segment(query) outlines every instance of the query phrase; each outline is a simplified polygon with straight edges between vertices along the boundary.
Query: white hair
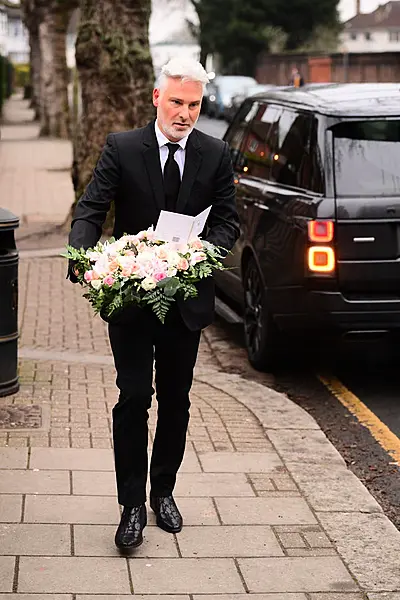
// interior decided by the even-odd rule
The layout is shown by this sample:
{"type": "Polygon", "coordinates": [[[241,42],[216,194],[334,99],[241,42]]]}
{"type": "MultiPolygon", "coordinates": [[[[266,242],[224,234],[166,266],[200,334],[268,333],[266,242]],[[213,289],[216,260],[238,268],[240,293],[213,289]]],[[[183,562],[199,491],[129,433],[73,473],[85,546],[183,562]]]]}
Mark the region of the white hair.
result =
{"type": "Polygon", "coordinates": [[[209,81],[207,73],[199,61],[189,58],[180,58],[176,57],[169,60],[162,68],[157,81],[156,87],[160,89],[165,85],[168,78],[180,79],[183,81],[191,81],[200,82],[204,87],[209,81]]]}

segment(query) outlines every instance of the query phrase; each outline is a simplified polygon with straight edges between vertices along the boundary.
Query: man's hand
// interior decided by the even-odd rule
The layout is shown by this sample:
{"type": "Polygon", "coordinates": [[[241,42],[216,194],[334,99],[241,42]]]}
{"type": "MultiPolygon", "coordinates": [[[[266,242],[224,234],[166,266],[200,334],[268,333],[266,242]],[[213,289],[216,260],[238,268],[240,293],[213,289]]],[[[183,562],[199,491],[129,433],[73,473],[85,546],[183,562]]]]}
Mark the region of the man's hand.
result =
{"type": "Polygon", "coordinates": [[[68,269],[66,279],[68,279],[73,283],[78,283],[78,277],[77,279],[78,271],[75,269],[76,261],[70,259],[68,265],[68,269]]]}

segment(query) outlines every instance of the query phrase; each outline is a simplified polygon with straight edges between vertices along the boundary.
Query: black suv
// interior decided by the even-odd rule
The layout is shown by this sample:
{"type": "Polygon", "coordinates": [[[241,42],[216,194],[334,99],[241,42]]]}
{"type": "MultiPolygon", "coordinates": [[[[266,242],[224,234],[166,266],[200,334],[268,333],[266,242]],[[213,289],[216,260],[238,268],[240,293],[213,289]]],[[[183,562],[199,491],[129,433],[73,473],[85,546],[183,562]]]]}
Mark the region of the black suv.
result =
{"type": "Polygon", "coordinates": [[[224,298],[242,307],[248,357],[253,366],[263,370],[281,359],[290,345],[286,334],[318,335],[335,333],[350,334],[400,331],[400,86],[393,84],[329,84],[272,90],[246,99],[224,137],[230,146],[234,166],[238,210],[241,222],[241,236],[226,263],[234,269],[219,273],[216,282],[224,298]]]}

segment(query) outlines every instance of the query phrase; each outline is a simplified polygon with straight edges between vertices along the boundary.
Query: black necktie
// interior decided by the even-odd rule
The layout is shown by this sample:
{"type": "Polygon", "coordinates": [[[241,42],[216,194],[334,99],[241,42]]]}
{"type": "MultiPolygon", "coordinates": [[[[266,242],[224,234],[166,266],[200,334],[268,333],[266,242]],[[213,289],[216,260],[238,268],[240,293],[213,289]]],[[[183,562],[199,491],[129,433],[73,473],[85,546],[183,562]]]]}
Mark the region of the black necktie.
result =
{"type": "Polygon", "coordinates": [[[176,204],[181,183],[180,171],[177,163],[174,158],[175,152],[180,148],[180,144],[168,143],[166,145],[170,151],[164,167],[164,186],[165,196],[166,210],[175,212],[176,208],[176,204]]]}

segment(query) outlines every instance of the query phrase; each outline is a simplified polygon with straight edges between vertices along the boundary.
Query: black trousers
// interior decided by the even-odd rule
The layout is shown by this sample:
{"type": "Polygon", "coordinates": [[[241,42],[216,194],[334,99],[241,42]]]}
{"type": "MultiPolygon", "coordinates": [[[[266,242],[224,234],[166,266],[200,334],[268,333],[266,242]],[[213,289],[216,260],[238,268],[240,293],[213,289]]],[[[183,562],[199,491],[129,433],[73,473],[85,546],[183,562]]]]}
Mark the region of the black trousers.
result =
{"type": "Polygon", "coordinates": [[[115,464],[119,504],[126,506],[137,506],[145,502],[148,467],[148,411],[154,391],[152,386],[153,376],[153,361],[155,361],[155,381],[158,406],[157,422],[150,467],[151,494],[155,496],[166,496],[172,493],[176,480],[176,475],[184,456],[190,404],[189,395],[193,378],[193,372],[198,352],[201,330],[190,331],[183,322],[177,307],[173,304],[163,325],[149,309],[133,309],[138,312],[133,319],[109,324],[109,334],[117,375],[117,385],[120,391],[119,399],[113,410],[113,431],[115,464]]]}

